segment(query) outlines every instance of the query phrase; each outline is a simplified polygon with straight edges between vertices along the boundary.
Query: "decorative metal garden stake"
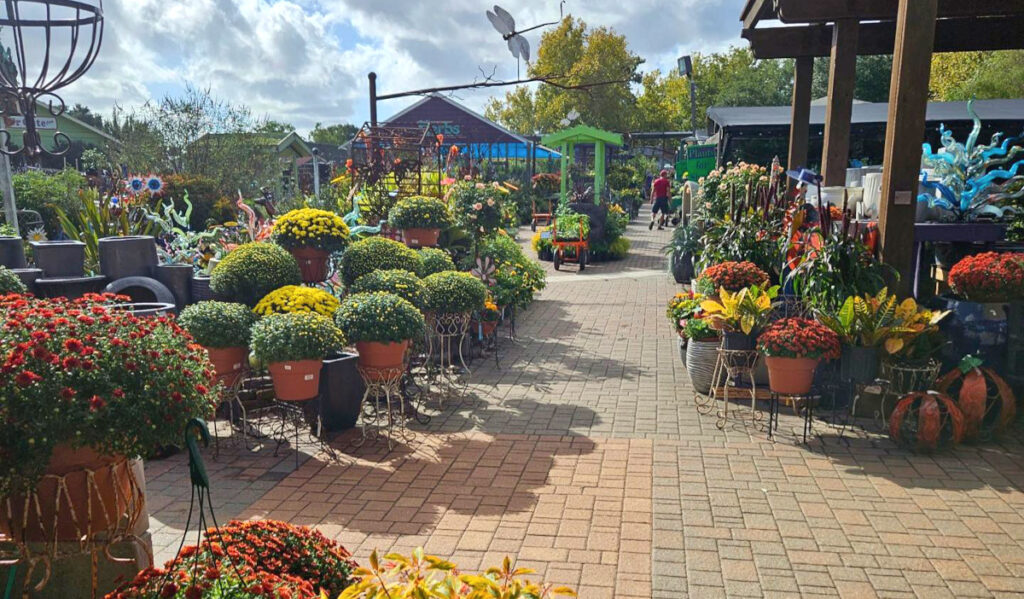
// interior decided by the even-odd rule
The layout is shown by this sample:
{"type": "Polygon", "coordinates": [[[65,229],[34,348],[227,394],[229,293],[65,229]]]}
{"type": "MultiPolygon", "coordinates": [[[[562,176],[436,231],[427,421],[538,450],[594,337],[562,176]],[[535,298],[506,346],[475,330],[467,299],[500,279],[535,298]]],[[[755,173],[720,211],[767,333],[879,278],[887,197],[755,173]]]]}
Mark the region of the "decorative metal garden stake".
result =
{"type": "Polygon", "coordinates": [[[102,44],[103,28],[102,0],[89,3],[79,0],[5,0],[0,7],[0,31],[10,47],[0,47],[0,93],[3,97],[6,117],[18,113],[24,120],[24,131],[21,148],[10,150],[10,134],[5,130],[0,130],[0,152],[9,156],[24,154],[29,160],[39,160],[43,155],[59,156],[67,152],[71,145],[69,136],[58,131],[53,134],[54,147],[50,150],[43,147],[36,121],[36,104],[42,99],[48,99],[48,111],[55,118],[65,113],[66,103],[55,92],[81,78],[95,62],[102,44]]]}

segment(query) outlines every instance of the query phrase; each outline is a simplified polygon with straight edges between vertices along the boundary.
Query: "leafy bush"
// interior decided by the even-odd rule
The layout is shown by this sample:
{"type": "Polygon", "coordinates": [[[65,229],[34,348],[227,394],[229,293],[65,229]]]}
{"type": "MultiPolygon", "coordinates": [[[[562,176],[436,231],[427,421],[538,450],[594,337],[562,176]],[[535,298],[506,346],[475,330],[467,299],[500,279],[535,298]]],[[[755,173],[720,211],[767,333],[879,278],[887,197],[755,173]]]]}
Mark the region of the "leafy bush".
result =
{"type": "Polygon", "coordinates": [[[341,262],[342,279],[346,286],[351,286],[359,277],[377,270],[394,269],[405,270],[411,272],[420,272],[421,268],[420,254],[401,243],[393,240],[381,237],[371,237],[352,244],[343,254],[341,262]]]}
{"type": "Polygon", "coordinates": [[[88,188],[88,181],[74,169],[68,168],[50,176],[42,171],[32,170],[13,175],[12,180],[18,207],[22,210],[33,210],[39,212],[44,222],[44,226],[50,238],[54,238],[60,231],[57,209],[70,213],[80,207],[78,196],[79,191],[88,188]]]}
{"type": "Polygon", "coordinates": [[[696,317],[701,313],[701,303],[705,300],[705,296],[693,291],[677,293],[668,303],[666,312],[666,316],[673,325],[676,331],[681,334],[688,321],[696,317]]]}
{"type": "Polygon", "coordinates": [[[335,322],[344,332],[350,342],[399,342],[418,337],[423,334],[425,327],[424,319],[420,311],[410,302],[396,295],[381,291],[367,293],[359,293],[347,296],[335,316],[335,322]]]}
{"type": "Polygon", "coordinates": [[[178,319],[179,324],[192,335],[197,343],[209,348],[248,347],[252,326],[258,319],[249,308],[243,304],[214,301],[204,301],[185,307],[178,319]]]}
{"type": "Polygon", "coordinates": [[[631,243],[629,239],[625,237],[619,237],[610,243],[606,253],[608,259],[615,260],[620,260],[626,257],[631,247],[631,243]]]}
{"type": "Polygon", "coordinates": [[[380,270],[369,273],[358,278],[350,289],[350,293],[365,293],[382,291],[396,295],[408,301],[418,308],[422,307],[425,290],[423,282],[415,274],[403,270],[392,269],[388,270],[380,270]]]}
{"type": "Polygon", "coordinates": [[[68,444],[75,448],[90,447],[105,455],[135,457],[148,454],[155,446],[180,443],[189,419],[208,416],[219,401],[207,355],[173,319],[143,318],[108,307],[108,302],[128,300],[124,296],[90,295],[78,300],[55,299],[43,300],[10,295],[0,307],[0,320],[6,323],[0,339],[0,409],[6,421],[0,440],[0,497],[33,487],[45,469],[56,445],[68,444]]]}
{"type": "Polygon", "coordinates": [[[496,302],[502,306],[526,307],[532,301],[535,294],[545,287],[545,274],[542,267],[525,255],[518,243],[506,235],[497,234],[481,239],[477,249],[480,258],[493,260],[496,268],[494,275],[496,284],[491,291],[496,302]]]}
{"type": "Polygon", "coordinates": [[[398,229],[429,228],[445,228],[451,225],[453,220],[447,207],[444,202],[436,198],[421,196],[413,196],[399,200],[391,211],[388,220],[389,224],[398,229]]]}
{"type": "Polygon", "coordinates": [[[487,297],[487,289],[481,281],[469,273],[451,271],[430,275],[423,280],[426,293],[425,304],[426,309],[441,313],[463,313],[481,310],[487,297]]]}
{"type": "Polygon", "coordinates": [[[582,226],[582,236],[584,240],[588,239],[590,232],[590,216],[583,214],[565,214],[558,216],[555,225],[558,240],[576,240],[580,238],[580,231],[582,226]]]}
{"type": "Polygon", "coordinates": [[[27,293],[27,288],[18,275],[4,266],[0,265],[0,295],[4,295],[12,293],[21,294],[27,293]]]}
{"type": "Polygon", "coordinates": [[[301,274],[297,261],[284,249],[271,243],[248,243],[240,246],[229,253],[211,272],[211,287],[214,292],[234,301],[253,307],[268,293],[283,286],[301,284],[301,274]]]}
{"type": "Polygon", "coordinates": [[[333,316],[340,304],[339,300],[328,292],[316,288],[292,285],[288,285],[275,290],[265,296],[258,302],[253,311],[262,316],[267,316],[271,314],[314,312],[327,317],[333,316]]]}
{"type": "Polygon", "coordinates": [[[493,233],[503,226],[506,220],[501,203],[508,191],[496,183],[488,185],[480,182],[462,181],[452,186],[446,197],[457,224],[465,230],[476,236],[487,235],[493,233]]]}
{"type": "Polygon", "coordinates": [[[440,249],[427,247],[419,250],[418,249],[422,265],[420,270],[416,273],[423,277],[440,272],[456,270],[454,262],[448,252],[440,249]]]}
{"type": "Polygon", "coordinates": [[[345,345],[345,339],[332,320],[314,312],[298,312],[283,314],[272,314],[261,319],[252,327],[251,347],[260,361],[267,363],[320,359],[345,345]]]}
{"type": "Polygon", "coordinates": [[[278,218],[274,225],[274,241],[286,249],[292,249],[305,247],[321,249],[330,252],[341,250],[349,243],[349,229],[342,217],[328,211],[309,208],[303,208],[290,211],[278,218]]]}

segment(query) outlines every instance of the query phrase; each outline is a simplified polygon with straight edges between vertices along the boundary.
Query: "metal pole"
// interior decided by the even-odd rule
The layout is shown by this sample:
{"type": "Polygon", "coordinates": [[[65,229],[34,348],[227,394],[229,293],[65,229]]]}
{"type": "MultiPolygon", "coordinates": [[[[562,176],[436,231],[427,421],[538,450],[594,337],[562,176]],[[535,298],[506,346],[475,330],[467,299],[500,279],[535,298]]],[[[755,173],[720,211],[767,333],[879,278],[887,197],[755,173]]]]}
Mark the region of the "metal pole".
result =
{"type": "Polygon", "coordinates": [[[371,126],[376,127],[377,125],[377,97],[376,82],[377,76],[375,72],[370,72],[368,76],[369,82],[370,119],[371,126]]]}
{"type": "Polygon", "coordinates": [[[314,195],[318,200],[320,196],[320,178],[318,158],[319,150],[315,148],[312,151],[313,177],[314,195]]]}
{"type": "Polygon", "coordinates": [[[691,111],[691,129],[693,132],[695,138],[697,138],[697,101],[696,97],[697,89],[694,77],[695,76],[691,73],[689,77],[690,89],[691,111]]]}
{"type": "MultiPolygon", "coordinates": [[[[20,231],[17,214],[13,185],[10,158],[5,154],[0,154],[0,191],[3,195],[3,203],[6,220],[13,228],[16,235],[20,235],[20,231]]],[[[2,119],[0,119],[0,131],[6,130],[2,119]]]]}

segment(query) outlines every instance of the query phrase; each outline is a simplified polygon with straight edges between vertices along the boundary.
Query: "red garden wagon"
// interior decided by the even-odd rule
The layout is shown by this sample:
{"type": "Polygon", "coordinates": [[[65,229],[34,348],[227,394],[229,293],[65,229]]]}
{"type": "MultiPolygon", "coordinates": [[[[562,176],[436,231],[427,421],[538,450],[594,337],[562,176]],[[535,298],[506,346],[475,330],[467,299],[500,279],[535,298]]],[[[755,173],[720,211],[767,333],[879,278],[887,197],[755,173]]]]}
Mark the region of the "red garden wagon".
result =
{"type": "Polygon", "coordinates": [[[584,232],[584,225],[582,221],[579,222],[578,238],[572,239],[559,239],[558,232],[558,221],[556,217],[552,222],[553,267],[559,271],[561,265],[567,263],[577,263],[580,272],[584,271],[589,258],[589,244],[588,237],[584,232]]]}

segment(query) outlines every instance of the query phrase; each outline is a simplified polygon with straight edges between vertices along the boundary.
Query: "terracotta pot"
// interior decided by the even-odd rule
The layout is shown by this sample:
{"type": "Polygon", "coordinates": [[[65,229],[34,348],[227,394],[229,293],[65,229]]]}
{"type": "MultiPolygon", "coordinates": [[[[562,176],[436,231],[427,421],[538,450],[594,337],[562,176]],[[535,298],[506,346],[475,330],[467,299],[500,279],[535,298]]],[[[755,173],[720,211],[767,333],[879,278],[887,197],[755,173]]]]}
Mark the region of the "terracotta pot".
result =
{"type": "Polygon", "coordinates": [[[249,349],[244,347],[212,348],[205,346],[218,380],[228,387],[233,386],[244,373],[248,364],[249,349]]]}
{"type": "Polygon", "coordinates": [[[435,247],[438,243],[440,232],[440,228],[411,228],[402,230],[402,236],[405,243],[411,247],[435,247]]]}
{"type": "Polygon", "coordinates": [[[357,342],[356,347],[359,354],[359,365],[365,369],[392,369],[401,368],[404,363],[404,356],[410,342],[408,339],[400,342],[385,343],[381,342],[357,342]]]}
{"type": "Polygon", "coordinates": [[[791,358],[766,356],[765,360],[767,365],[769,376],[769,387],[773,392],[790,395],[801,395],[810,392],[813,385],[814,374],[820,359],[816,358],[791,358]]]}
{"type": "Polygon", "coordinates": [[[484,321],[470,320],[469,332],[474,338],[481,333],[484,338],[489,337],[494,331],[498,323],[497,321],[484,321]]]}
{"type": "Polygon", "coordinates": [[[319,382],[322,365],[322,359],[296,361],[274,362],[268,365],[277,399],[285,401],[299,401],[311,399],[317,396],[319,389],[319,382]]]}
{"type": "Polygon", "coordinates": [[[83,536],[90,536],[106,531],[116,525],[128,510],[132,494],[129,461],[123,456],[112,456],[101,454],[91,448],[72,448],[65,443],[55,447],[44,475],[34,491],[39,503],[23,495],[13,495],[0,501],[0,533],[24,542],[53,542],[78,541],[83,536]],[[66,492],[58,492],[58,480],[61,476],[66,483],[66,492]],[[87,471],[92,471],[91,483],[87,471]]]}
{"type": "Polygon", "coordinates": [[[318,283],[326,280],[328,273],[328,261],[331,254],[325,250],[314,248],[302,247],[289,250],[298,263],[300,268],[302,279],[304,283],[318,283]]]}

